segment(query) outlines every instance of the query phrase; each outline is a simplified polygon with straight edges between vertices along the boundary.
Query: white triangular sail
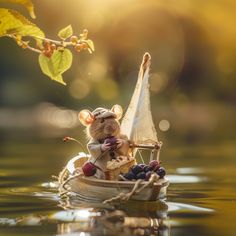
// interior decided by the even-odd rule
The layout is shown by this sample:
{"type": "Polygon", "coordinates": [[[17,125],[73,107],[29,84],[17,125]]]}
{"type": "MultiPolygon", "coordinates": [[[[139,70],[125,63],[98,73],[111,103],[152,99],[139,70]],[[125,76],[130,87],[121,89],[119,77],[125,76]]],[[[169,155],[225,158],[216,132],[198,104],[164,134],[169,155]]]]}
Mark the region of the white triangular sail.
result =
{"type": "Polygon", "coordinates": [[[121,126],[121,132],[127,135],[130,140],[137,144],[155,144],[158,142],[157,133],[153,122],[150,105],[149,79],[149,73],[151,61],[151,57],[149,53],[145,53],[140,69],[135,89],[128,108],[122,121],[121,126]]]}

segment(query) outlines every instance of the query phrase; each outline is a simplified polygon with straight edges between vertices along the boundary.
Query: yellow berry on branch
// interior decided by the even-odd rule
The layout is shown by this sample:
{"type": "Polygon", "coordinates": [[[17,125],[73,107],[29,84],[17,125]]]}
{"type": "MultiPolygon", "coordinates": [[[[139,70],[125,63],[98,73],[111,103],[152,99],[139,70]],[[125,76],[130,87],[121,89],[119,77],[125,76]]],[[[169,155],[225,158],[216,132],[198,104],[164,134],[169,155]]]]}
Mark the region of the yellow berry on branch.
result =
{"type": "Polygon", "coordinates": [[[78,41],[78,37],[74,35],[70,37],[70,42],[75,45],[75,43],[76,45],[78,41]]]}

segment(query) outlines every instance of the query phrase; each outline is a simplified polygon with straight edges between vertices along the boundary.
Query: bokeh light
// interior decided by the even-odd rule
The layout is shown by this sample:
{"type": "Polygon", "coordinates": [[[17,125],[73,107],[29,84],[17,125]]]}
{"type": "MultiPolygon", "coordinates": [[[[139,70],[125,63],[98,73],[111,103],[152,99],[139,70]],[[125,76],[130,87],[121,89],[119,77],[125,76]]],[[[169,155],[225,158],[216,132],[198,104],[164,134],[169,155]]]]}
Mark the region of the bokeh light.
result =
{"type": "Polygon", "coordinates": [[[96,84],[95,89],[97,93],[102,99],[107,100],[112,100],[117,99],[119,94],[119,90],[118,86],[116,82],[110,79],[105,79],[100,82],[96,84]]]}
{"type": "Polygon", "coordinates": [[[70,84],[69,87],[69,91],[72,97],[76,98],[77,99],[82,99],[89,95],[90,91],[91,91],[91,87],[89,83],[90,82],[87,82],[81,79],[75,79],[77,80],[73,80],[70,84]]]}
{"type": "Polygon", "coordinates": [[[163,90],[167,85],[168,81],[168,77],[163,73],[155,73],[151,75],[150,82],[150,90],[155,93],[157,93],[163,90]]]}
{"type": "Polygon", "coordinates": [[[86,67],[86,70],[88,74],[89,78],[90,81],[95,82],[100,82],[106,77],[107,69],[108,71],[106,59],[101,56],[98,58],[94,57],[93,60],[89,61],[86,67]]]}
{"type": "Polygon", "coordinates": [[[170,124],[168,120],[161,120],[159,123],[159,129],[164,132],[169,130],[170,128],[170,124]]]}
{"type": "Polygon", "coordinates": [[[47,126],[55,128],[64,129],[69,128],[73,128],[79,125],[78,117],[78,113],[75,111],[67,109],[60,108],[52,104],[48,103],[44,103],[39,106],[38,107],[36,112],[37,116],[37,120],[39,124],[43,126],[47,126]]]}

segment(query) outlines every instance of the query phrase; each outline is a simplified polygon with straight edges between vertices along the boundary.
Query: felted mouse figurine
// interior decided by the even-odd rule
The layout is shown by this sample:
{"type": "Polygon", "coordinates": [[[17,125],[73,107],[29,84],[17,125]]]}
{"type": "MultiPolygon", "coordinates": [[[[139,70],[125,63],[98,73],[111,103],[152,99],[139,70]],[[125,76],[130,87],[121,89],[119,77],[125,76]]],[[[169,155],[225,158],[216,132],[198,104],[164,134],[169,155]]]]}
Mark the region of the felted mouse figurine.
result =
{"type": "Polygon", "coordinates": [[[90,140],[87,146],[89,151],[91,155],[90,162],[95,164],[97,168],[95,176],[100,179],[105,179],[104,171],[106,170],[107,162],[121,155],[126,156],[128,155],[129,146],[129,142],[127,136],[120,134],[120,125],[119,120],[121,119],[123,112],[121,105],[114,105],[110,110],[103,108],[99,107],[93,111],[85,110],[80,111],[79,115],[79,119],[82,124],[87,127],[87,134],[90,140]]]}

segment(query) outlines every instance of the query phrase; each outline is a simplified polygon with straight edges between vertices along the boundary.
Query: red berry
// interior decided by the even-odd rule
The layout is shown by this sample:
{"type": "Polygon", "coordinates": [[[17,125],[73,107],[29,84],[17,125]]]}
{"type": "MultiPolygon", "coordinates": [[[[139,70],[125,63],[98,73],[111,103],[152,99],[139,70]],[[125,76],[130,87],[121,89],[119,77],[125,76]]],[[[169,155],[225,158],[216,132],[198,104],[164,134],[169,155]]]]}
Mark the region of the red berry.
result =
{"type": "Polygon", "coordinates": [[[65,142],[69,141],[70,139],[70,137],[66,136],[68,137],[64,137],[63,140],[65,142]]]}
{"type": "Polygon", "coordinates": [[[88,48],[88,44],[86,43],[82,43],[82,45],[81,45],[83,49],[87,49],[88,48]]]}
{"type": "Polygon", "coordinates": [[[72,44],[77,44],[78,40],[78,37],[74,35],[70,37],[70,40],[72,44]]]}
{"type": "Polygon", "coordinates": [[[97,170],[95,165],[91,162],[86,162],[82,167],[83,172],[85,176],[92,176],[96,173],[96,169],[97,170]]]}
{"type": "Polygon", "coordinates": [[[50,49],[53,51],[57,49],[55,48],[57,48],[55,44],[51,44],[50,47],[50,49]]]}
{"type": "Polygon", "coordinates": [[[50,58],[52,54],[52,51],[50,50],[43,50],[43,54],[48,57],[50,58]]]}
{"type": "Polygon", "coordinates": [[[82,48],[82,45],[80,44],[76,44],[75,47],[74,47],[77,52],[80,52],[82,48]]]}
{"type": "Polygon", "coordinates": [[[45,50],[51,49],[50,48],[50,42],[48,41],[44,41],[44,46],[45,50]]]}
{"type": "Polygon", "coordinates": [[[156,160],[154,160],[150,162],[149,165],[151,168],[153,170],[159,167],[157,166],[160,166],[160,163],[156,160]]]}

